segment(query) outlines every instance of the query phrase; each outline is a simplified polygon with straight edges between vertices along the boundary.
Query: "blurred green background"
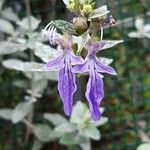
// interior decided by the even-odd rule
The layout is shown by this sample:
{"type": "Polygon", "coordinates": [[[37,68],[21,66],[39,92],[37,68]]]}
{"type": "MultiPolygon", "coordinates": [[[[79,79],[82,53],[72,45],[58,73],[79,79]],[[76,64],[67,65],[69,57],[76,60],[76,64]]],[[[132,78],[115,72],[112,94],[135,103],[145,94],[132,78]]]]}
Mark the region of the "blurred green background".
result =
{"type": "MultiPolygon", "coordinates": [[[[107,4],[113,15],[120,23],[114,27],[104,30],[105,38],[110,39],[123,39],[124,43],[114,48],[102,52],[101,55],[115,60],[112,65],[116,70],[119,75],[113,78],[108,76],[106,76],[104,80],[105,86],[105,97],[102,105],[105,109],[104,115],[110,119],[107,124],[100,128],[101,134],[101,140],[97,142],[93,142],[93,149],[98,150],[135,150],[137,146],[141,143],[141,137],[143,141],[144,135],[149,137],[150,127],[150,40],[145,38],[141,39],[132,39],[127,37],[127,34],[131,31],[136,30],[134,22],[137,16],[142,16],[146,23],[150,23],[150,15],[146,15],[150,8],[143,0],[97,0],[96,3],[99,6],[103,4],[107,4]]],[[[31,0],[32,14],[37,17],[42,19],[41,27],[45,25],[53,19],[66,19],[71,22],[72,15],[65,7],[65,6],[61,0],[31,0]]],[[[7,107],[14,107],[20,100],[24,93],[24,91],[13,87],[13,81],[16,79],[22,78],[22,74],[15,71],[7,70],[0,66],[0,108],[7,107]]],[[[23,136],[18,128],[23,128],[19,125],[15,126],[10,124],[6,121],[0,119],[0,150],[7,150],[7,145],[12,144],[12,149],[17,150],[16,141],[23,136]]],[[[36,106],[36,111],[38,115],[41,112],[62,112],[62,106],[58,96],[56,98],[56,92],[52,93],[48,90],[56,91],[57,85],[58,84],[49,82],[49,89],[46,89],[44,97],[39,102],[36,106]]],[[[21,17],[26,15],[24,0],[6,0],[5,5],[11,7],[18,12],[21,17]]],[[[55,150],[60,150],[64,147],[56,147],[55,150]]],[[[48,149],[45,145],[45,150],[48,149]]],[[[40,121],[40,118],[36,119],[40,121]]],[[[83,93],[81,93],[82,98],[83,93]]]]}

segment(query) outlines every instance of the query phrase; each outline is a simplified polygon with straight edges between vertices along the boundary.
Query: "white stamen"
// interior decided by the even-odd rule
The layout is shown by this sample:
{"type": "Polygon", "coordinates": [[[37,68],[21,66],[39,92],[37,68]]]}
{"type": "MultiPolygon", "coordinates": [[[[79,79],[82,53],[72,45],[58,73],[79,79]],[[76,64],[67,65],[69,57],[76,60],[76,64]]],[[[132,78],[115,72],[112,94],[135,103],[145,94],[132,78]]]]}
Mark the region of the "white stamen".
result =
{"type": "Polygon", "coordinates": [[[101,42],[103,39],[103,27],[101,25],[101,42]]]}

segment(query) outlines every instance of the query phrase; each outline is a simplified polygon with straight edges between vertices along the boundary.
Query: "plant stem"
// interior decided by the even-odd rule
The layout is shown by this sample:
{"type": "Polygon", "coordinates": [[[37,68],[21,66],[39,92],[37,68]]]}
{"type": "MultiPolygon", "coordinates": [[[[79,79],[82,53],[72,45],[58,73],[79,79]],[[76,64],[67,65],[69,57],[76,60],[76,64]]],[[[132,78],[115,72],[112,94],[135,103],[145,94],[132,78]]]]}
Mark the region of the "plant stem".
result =
{"type": "MultiPolygon", "coordinates": [[[[28,20],[29,32],[29,41],[30,39],[30,34],[32,33],[32,29],[31,14],[31,9],[30,0],[25,0],[27,13],[28,20]]],[[[33,95],[34,91],[33,86],[34,77],[34,73],[31,74],[30,84],[31,96],[31,101],[33,97],[34,99],[34,93],[33,95]]],[[[34,105],[32,105],[32,109],[28,116],[27,115],[27,120],[29,124],[32,124],[34,113],[34,105]]],[[[25,139],[25,146],[27,145],[30,133],[31,133],[31,129],[32,128],[28,127],[27,128],[25,139]]],[[[30,60],[31,62],[34,61],[34,55],[32,51],[30,51],[30,60]]]]}

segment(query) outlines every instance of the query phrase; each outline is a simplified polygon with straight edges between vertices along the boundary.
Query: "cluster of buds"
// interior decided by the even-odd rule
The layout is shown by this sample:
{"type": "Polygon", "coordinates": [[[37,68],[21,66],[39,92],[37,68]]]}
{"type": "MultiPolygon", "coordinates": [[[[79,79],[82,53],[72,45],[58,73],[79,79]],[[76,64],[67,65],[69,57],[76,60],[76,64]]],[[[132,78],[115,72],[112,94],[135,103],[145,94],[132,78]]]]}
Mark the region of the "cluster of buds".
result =
{"type": "MultiPolygon", "coordinates": [[[[103,74],[105,73],[113,75],[117,74],[115,70],[108,65],[113,61],[107,58],[98,58],[97,53],[105,49],[112,47],[117,44],[123,42],[121,41],[103,40],[103,30],[104,26],[116,23],[112,16],[108,16],[109,11],[107,10],[107,6],[103,6],[99,8],[95,9],[94,8],[95,3],[93,3],[93,0],[63,0],[67,7],[69,9],[73,12],[79,16],[73,19],[73,24],[66,23],[67,28],[63,27],[60,20],[55,24],[54,22],[47,25],[43,31],[43,35],[48,37],[49,41],[50,41],[50,45],[56,45],[57,49],[61,50],[60,55],[56,57],[51,59],[48,63],[44,65],[44,69],[51,70],[58,70],[59,74],[58,83],[58,90],[64,106],[64,110],[66,115],[70,116],[72,112],[73,98],[74,93],[77,89],[76,80],[76,74],[85,75],[89,75],[89,78],[87,84],[85,96],[88,101],[90,110],[91,116],[93,120],[99,120],[101,117],[101,113],[99,107],[102,100],[104,96],[103,74]],[[97,33],[93,31],[97,31],[101,28],[101,36],[100,40],[95,40],[96,34],[97,33]],[[59,34],[57,28],[63,31],[59,34]],[[75,34],[69,33],[74,30],[75,34]],[[97,19],[97,26],[95,23],[97,19]],[[71,29],[68,30],[69,26],[71,29]],[[83,54],[84,52],[84,58],[82,54],[83,54]]],[[[63,23],[64,26],[64,20],[63,23]]]]}

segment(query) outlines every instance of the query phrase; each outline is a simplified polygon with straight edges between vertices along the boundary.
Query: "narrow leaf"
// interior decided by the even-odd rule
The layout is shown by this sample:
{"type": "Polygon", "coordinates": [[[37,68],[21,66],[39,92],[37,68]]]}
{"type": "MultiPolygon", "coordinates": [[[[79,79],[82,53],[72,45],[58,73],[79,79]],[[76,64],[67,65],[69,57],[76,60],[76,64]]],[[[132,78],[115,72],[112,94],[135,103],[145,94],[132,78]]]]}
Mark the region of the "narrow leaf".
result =
{"type": "Polygon", "coordinates": [[[9,41],[5,41],[7,42],[4,41],[2,42],[0,42],[0,55],[4,55],[14,53],[18,51],[23,51],[27,49],[26,45],[22,43],[21,45],[21,43],[17,43],[9,41]]]}
{"type": "Polygon", "coordinates": [[[20,20],[19,19],[18,15],[14,12],[12,8],[6,8],[6,9],[2,11],[2,16],[6,19],[7,19],[16,23],[16,22],[20,20]]]}
{"type": "Polygon", "coordinates": [[[2,62],[4,67],[9,68],[7,69],[12,69],[25,72],[40,71],[47,71],[49,70],[43,69],[42,68],[44,64],[40,63],[32,62],[24,62],[20,60],[14,59],[8,59],[10,60],[6,60],[2,62]]]}
{"type": "Polygon", "coordinates": [[[45,142],[50,141],[51,138],[50,135],[52,131],[52,129],[47,125],[41,124],[37,124],[36,126],[35,124],[33,130],[35,135],[40,141],[45,142]]]}
{"type": "Polygon", "coordinates": [[[12,117],[13,109],[3,108],[5,109],[0,109],[0,118],[8,120],[12,120],[12,117]]]}
{"type": "Polygon", "coordinates": [[[14,28],[12,24],[8,21],[3,19],[0,19],[0,31],[1,31],[8,34],[13,35],[14,33],[14,28]]]}
{"type": "Polygon", "coordinates": [[[12,118],[13,123],[17,123],[23,119],[24,119],[25,116],[27,116],[27,114],[31,111],[32,107],[32,103],[28,102],[22,102],[18,104],[14,110],[12,118]]]}
{"type": "Polygon", "coordinates": [[[72,26],[74,25],[66,21],[62,20],[55,20],[57,21],[52,21],[51,24],[62,31],[62,32],[66,32],[70,34],[75,34],[76,33],[74,27],[72,26]]]}
{"type": "MultiPolygon", "coordinates": [[[[27,17],[22,20],[17,22],[18,25],[24,29],[28,31],[30,30],[29,20],[27,17]]],[[[41,21],[32,16],[30,16],[31,25],[31,29],[34,30],[36,30],[38,28],[39,24],[41,21]]]]}
{"type": "Polygon", "coordinates": [[[50,122],[54,125],[56,126],[67,122],[67,121],[64,117],[59,114],[49,113],[45,113],[44,116],[45,119],[50,122]]]}
{"type": "Polygon", "coordinates": [[[84,136],[95,140],[99,140],[100,138],[100,133],[98,129],[94,127],[89,127],[91,128],[86,128],[82,130],[82,136],[84,136]]]}
{"type": "Polygon", "coordinates": [[[114,47],[116,45],[123,42],[123,40],[105,40],[105,44],[101,50],[102,50],[114,47]]]}

